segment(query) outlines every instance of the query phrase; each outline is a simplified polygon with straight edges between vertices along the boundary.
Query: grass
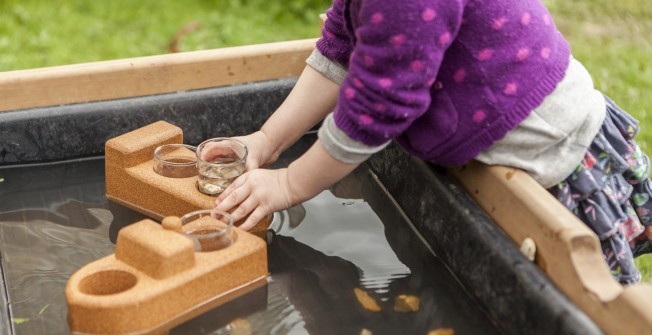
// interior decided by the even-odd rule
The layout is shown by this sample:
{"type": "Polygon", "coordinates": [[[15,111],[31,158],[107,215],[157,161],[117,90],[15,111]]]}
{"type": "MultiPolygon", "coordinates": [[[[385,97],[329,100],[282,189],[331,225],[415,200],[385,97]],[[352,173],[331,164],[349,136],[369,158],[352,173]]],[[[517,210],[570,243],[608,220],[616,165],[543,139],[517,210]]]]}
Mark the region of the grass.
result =
{"type": "MultiPolygon", "coordinates": [[[[170,43],[176,41],[176,51],[187,51],[315,37],[319,34],[317,16],[330,5],[330,0],[298,0],[278,1],[256,0],[196,0],[188,1],[166,0],[123,0],[101,1],[78,0],[0,0],[0,71],[6,71],[167,53],[171,51],[170,43]]],[[[585,65],[593,77],[597,88],[613,98],[622,107],[642,122],[638,142],[645,151],[652,154],[652,34],[652,8],[650,0],[542,0],[552,12],[558,26],[571,43],[575,57],[585,65]]],[[[646,281],[652,281],[652,256],[643,256],[636,261],[646,281]]]]}
{"type": "Polygon", "coordinates": [[[244,0],[200,0],[188,1],[166,0],[121,0],[101,1],[79,0],[0,0],[0,71],[5,71],[142,56],[170,53],[170,41],[186,27],[194,28],[178,40],[178,51],[187,51],[315,37],[319,35],[318,15],[328,7],[330,0],[296,0],[286,1],[244,0]]]}

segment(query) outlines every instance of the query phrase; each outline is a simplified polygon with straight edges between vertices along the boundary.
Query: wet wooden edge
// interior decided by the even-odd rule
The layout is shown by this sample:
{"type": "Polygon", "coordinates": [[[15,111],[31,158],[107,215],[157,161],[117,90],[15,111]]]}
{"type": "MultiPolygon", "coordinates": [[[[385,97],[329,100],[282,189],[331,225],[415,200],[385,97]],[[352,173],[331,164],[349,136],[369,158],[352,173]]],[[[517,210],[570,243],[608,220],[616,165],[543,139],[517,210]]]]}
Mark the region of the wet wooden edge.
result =
{"type": "Polygon", "coordinates": [[[0,112],[14,110],[142,96],[213,87],[298,76],[305,66],[305,61],[315,47],[316,39],[298,40],[180,53],[97,62],[6,72],[0,72],[0,112]]]}
{"type": "Polygon", "coordinates": [[[478,162],[474,162],[461,168],[450,170],[467,191],[519,247],[526,238],[532,238],[536,244],[535,262],[559,288],[563,292],[607,333],[612,335],[631,334],[641,334],[652,328],[652,286],[644,283],[623,287],[612,276],[604,260],[597,236],[541,186],[522,170],[500,166],[488,166],[478,162]]]}

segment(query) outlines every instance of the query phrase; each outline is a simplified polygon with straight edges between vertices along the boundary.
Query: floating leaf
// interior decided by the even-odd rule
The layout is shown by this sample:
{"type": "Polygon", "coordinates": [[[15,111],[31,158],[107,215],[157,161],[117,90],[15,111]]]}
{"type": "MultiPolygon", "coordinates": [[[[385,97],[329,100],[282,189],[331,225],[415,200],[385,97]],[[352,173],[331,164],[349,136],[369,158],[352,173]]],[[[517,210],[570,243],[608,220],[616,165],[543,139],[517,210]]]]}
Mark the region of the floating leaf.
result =
{"type": "Polygon", "coordinates": [[[30,318],[12,318],[12,322],[17,325],[30,321],[30,318]]]}
{"type": "Polygon", "coordinates": [[[381,310],[380,306],[377,303],[374,298],[370,296],[364,291],[358,288],[354,288],[354,292],[358,300],[366,310],[377,312],[381,310]]]}
{"type": "Polygon", "coordinates": [[[440,328],[429,332],[428,335],[454,335],[455,331],[451,328],[440,328]]]}
{"type": "Polygon", "coordinates": [[[420,300],[418,297],[411,295],[398,295],[395,300],[394,310],[397,312],[401,312],[405,313],[412,312],[416,312],[419,310],[420,300]]]}

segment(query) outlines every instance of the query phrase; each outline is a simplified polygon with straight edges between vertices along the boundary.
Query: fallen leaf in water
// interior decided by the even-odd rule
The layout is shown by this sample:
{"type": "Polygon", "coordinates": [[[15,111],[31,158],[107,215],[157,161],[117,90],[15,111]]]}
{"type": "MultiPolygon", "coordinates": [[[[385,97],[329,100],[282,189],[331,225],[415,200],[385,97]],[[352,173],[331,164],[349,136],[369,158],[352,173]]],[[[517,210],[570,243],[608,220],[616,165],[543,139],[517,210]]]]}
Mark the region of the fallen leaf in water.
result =
{"type": "Polygon", "coordinates": [[[417,312],[419,309],[419,305],[420,301],[418,297],[410,295],[398,295],[395,300],[394,310],[397,312],[405,312],[403,313],[412,312],[417,312]]]}
{"type": "Polygon", "coordinates": [[[17,325],[30,321],[30,318],[12,318],[12,322],[17,325]]]}
{"type": "Polygon", "coordinates": [[[379,306],[375,300],[375,299],[370,296],[364,291],[358,288],[354,288],[354,291],[357,298],[364,308],[370,311],[372,311],[377,312],[381,310],[380,306],[379,306]]]}
{"type": "Polygon", "coordinates": [[[455,331],[451,328],[441,328],[434,330],[430,331],[427,335],[454,335],[455,331]]]}
{"type": "Polygon", "coordinates": [[[252,333],[252,329],[251,325],[247,320],[238,318],[234,320],[229,324],[230,330],[229,334],[236,335],[251,335],[252,333]]]}

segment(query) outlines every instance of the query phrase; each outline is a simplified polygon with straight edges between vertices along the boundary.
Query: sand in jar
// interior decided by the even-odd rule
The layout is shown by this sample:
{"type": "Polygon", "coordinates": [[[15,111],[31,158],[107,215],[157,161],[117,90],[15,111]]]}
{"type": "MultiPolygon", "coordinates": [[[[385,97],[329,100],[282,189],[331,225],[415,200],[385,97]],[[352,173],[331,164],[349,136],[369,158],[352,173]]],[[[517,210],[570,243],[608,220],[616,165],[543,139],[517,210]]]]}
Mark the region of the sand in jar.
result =
{"type": "Polygon", "coordinates": [[[245,172],[247,149],[243,143],[237,140],[229,138],[215,138],[202,142],[197,148],[198,191],[208,195],[216,195],[222,192],[239,176],[245,172]]]}

